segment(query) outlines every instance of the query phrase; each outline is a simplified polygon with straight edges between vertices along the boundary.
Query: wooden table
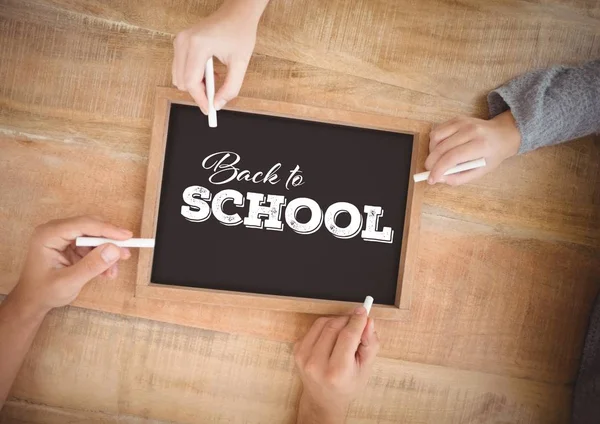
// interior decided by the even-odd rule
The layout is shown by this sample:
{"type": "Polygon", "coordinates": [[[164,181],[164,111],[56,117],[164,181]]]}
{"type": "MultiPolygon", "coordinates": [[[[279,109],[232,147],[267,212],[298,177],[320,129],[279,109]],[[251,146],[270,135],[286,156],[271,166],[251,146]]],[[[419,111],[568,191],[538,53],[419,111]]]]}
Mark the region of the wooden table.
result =
{"type": "MultiPolygon", "coordinates": [[[[367,389],[350,411],[349,422],[454,423],[567,423],[571,396],[590,309],[599,289],[600,139],[590,138],[507,160],[498,171],[461,188],[437,186],[426,190],[411,312],[403,322],[377,322],[383,347],[367,389]]],[[[7,293],[16,282],[32,227],[53,218],[86,213],[102,214],[115,223],[139,230],[155,86],[171,84],[172,35],[216,9],[217,1],[2,0],[0,12],[0,292],[7,293]]],[[[246,96],[440,122],[461,113],[486,116],[486,92],[528,69],[600,57],[600,3],[591,0],[417,1],[272,0],[261,22],[256,49],[241,93],[246,96]]],[[[120,279],[92,281],[72,307],[54,311],[45,321],[0,417],[1,423],[128,422],[240,422],[263,423],[293,422],[301,387],[291,357],[291,345],[311,324],[315,316],[197,305],[133,298],[136,256],[121,268],[120,279]]]]}

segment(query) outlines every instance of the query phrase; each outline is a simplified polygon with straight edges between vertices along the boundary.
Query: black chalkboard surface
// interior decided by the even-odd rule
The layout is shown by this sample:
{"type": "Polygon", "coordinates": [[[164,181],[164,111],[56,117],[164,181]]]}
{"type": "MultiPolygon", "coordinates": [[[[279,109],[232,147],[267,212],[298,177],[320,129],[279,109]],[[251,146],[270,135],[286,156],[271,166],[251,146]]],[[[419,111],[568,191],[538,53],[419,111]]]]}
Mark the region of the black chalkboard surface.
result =
{"type": "Polygon", "coordinates": [[[413,135],[242,112],[220,111],[218,117],[218,128],[208,128],[205,118],[195,106],[173,103],[170,107],[162,179],[156,223],[156,245],[152,259],[151,281],[155,284],[318,299],[362,302],[367,294],[373,296],[378,304],[395,305],[413,148],[413,135]]]}

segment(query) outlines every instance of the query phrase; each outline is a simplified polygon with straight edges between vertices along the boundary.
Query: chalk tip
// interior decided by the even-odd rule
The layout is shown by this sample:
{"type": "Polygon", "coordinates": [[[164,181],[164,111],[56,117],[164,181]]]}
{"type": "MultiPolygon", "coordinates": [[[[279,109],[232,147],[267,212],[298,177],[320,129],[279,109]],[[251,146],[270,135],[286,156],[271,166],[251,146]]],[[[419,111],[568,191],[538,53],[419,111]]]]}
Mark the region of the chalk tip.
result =
{"type": "Polygon", "coordinates": [[[369,314],[374,301],[374,298],[370,296],[366,296],[365,300],[363,304],[363,306],[366,310],[368,316],[369,314]]]}
{"type": "Polygon", "coordinates": [[[216,128],[217,126],[217,120],[216,111],[210,111],[208,117],[208,123],[210,128],[216,128]]]}

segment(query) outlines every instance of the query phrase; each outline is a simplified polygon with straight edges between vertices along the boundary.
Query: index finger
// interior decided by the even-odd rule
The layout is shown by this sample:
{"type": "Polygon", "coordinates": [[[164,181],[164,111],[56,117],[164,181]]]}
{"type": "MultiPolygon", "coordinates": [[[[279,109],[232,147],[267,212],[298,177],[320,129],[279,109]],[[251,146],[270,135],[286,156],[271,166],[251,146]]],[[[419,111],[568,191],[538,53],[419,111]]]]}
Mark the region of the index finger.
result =
{"type": "Polygon", "coordinates": [[[208,114],[208,101],[203,81],[205,73],[206,64],[210,54],[196,43],[191,43],[191,48],[185,66],[184,82],[187,90],[204,114],[208,114]]]}
{"type": "Polygon", "coordinates": [[[39,241],[46,247],[58,250],[62,250],[69,246],[73,240],[80,236],[91,236],[104,237],[119,240],[125,240],[132,237],[132,232],[103,221],[99,219],[88,216],[77,217],[51,221],[38,228],[35,239],[39,241]]]}
{"type": "Polygon", "coordinates": [[[432,152],[439,143],[457,132],[460,126],[460,121],[458,117],[456,117],[439,125],[434,127],[431,131],[430,134],[429,151],[432,152]]]}
{"type": "Polygon", "coordinates": [[[482,156],[480,153],[484,151],[481,140],[476,140],[470,143],[460,145],[445,153],[436,163],[431,170],[429,180],[432,185],[445,179],[444,174],[451,168],[461,163],[476,159],[482,156]]]}
{"type": "Polygon", "coordinates": [[[341,330],[331,356],[331,360],[335,362],[343,362],[354,361],[357,350],[361,342],[361,339],[367,323],[368,318],[364,307],[362,306],[355,309],[354,313],[350,318],[345,328],[341,330]]]}

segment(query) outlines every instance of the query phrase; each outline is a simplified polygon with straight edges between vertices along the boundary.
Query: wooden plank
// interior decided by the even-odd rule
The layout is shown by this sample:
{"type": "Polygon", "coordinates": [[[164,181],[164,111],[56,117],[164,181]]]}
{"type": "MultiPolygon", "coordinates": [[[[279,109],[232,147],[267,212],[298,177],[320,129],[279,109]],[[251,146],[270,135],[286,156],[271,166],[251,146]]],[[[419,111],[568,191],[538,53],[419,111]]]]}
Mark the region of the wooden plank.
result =
{"type": "MultiPolygon", "coordinates": [[[[146,156],[153,108],[154,90],[157,85],[169,85],[171,81],[172,36],[147,31],[124,25],[118,25],[41,4],[32,6],[20,1],[7,1],[1,12],[0,42],[3,47],[3,66],[0,72],[0,100],[3,112],[0,116],[0,123],[6,129],[76,142],[101,143],[130,154],[146,156]],[[113,127],[115,131],[105,132],[106,125],[113,127]],[[46,43],[37,43],[38,38],[46,39],[46,43]],[[94,66],[86,65],[88,59],[94,66]]],[[[468,113],[473,110],[425,95],[314,67],[257,55],[250,65],[242,95],[326,107],[390,114],[402,114],[411,119],[439,119],[440,113],[447,118],[457,112],[468,113]]]]}
{"type": "MultiPolygon", "coordinates": [[[[443,217],[425,213],[423,217],[415,270],[416,285],[410,314],[400,323],[380,321],[378,326],[382,341],[382,356],[489,372],[560,383],[570,382],[574,377],[589,310],[599,287],[598,248],[538,236],[537,232],[509,226],[470,223],[458,217],[443,217]]],[[[98,148],[41,141],[21,141],[0,138],[0,170],[7,183],[0,185],[0,219],[11,224],[0,228],[0,292],[6,293],[16,281],[26,248],[23,241],[35,225],[53,218],[84,213],[101,213],[113,222],[138,230],[145,166],[98,148]]],[[[96,280],[87,285],[75,304],[88,308],[281,341],[293,341],[306,331],[314,318],[308,315],[189,304],[133,297],[137,255],[134,251],[133,259],[121,266],[121,276],[116,280],[96,280]]],[[[556,196],[568,195],[571,185],[557,187],[556,196]]],[[[460,197],[468,188],[453,190],[455,196],[460,197]]]]}
{"type": "MultiPolygon", "coordinates": [[[[35,405],[44,405],[56,414],[57,410],[80,411],[82,415],[105,414],[125,417],[124,422],[131,422],[131,417],[182,423],[212,422],[295,423],[296,406],[301,386],[294,368],[291,344],[212,332],[140,319],[124,318],[110,314],[67,308],[52,312],[45,322],[27,358],[11,395],[13,400],[26,399],[35,405]]],[[[350,410],[348,423],[388,422],[419,423],[509,422],[514,423],[565,423],[569,418],[570,388],[486,374],[394,360],[378,359],[366,390],[350,410]]],[[[27,407],[23,416],[32,417],[30,422],[48,422],[27,407]]],[[[12,402],[8,411],[0,413],[18,416],[18,402],[12,402]]]]}
{"type": "Polygon", "coordinates": [[[100,412],[76,410],[57,407],[51,407],[43,405],[32,404],[28,402],[14,400],[6,402],[0,414],[0,424],[64,424],[66,423],[73,424],[165,424],[172,423],[172,421],[165,421],[151,420],[144,418],[125,415],[114,415],[100,412]]]}
{"type": "MultiPolygon", "coordinates": [[[[23,2],[9,2],[0,12],[3,19],[0,29],[0,43],[3,47],[3,66],[0,72],[0,132],[30,139],[41,139],[102,146],[114,153],[141,163],[147,159],[155,85],[170,82],[171,41],[164,35],[145,32],[134,27],[113,27],[103,20],[93,19],[48,6],[36,6],[35,12],[23,2]],[[88,66],[81,56],[92,59],[95,66],[88,66]],[[39,36],[54,42],[37,43],[39,36]],[[43,67],[46,72],[42,79],[38,70],[43,67]]],[[[521,226],[544,233],[546,237],[593,245],[598,238],[597,217],[593,212],[594,185],[590,181],[597,181],[599,145],[589,140],[585,143],[552,149],[542,157],[541,152],[507,161],[500,170],[455,194],[456,190],[440,187],[429,189],[425,198],[425,210],[429,213],[455,217],[493,225],[521,226]],[[548,194],[560,200],[561,192],[567,192],[573,203],[548,202],[548,194]],[[561,180],[551,178],[555,166],[560,168],[561,180]],[[501,175],[502,169],[511,169],[501,175]]],[[[475,105],[462,108],[434,96],[421,96],[403,89],[283,60],[254,56],[244,87],[243,95],[331,108],[389,114],[413,119],[442,120],[456,113],[472,113],[475,105]]],[[[98,6],[89,8],[94,14],[109,9],[98,6]]]]}
{"type": "Polygon", "coordinates": [[[549,240],[560,240],[595,247],[600,246],[600,229],[597,224],[600,220],[600,190],[600,136],[592,136],[581,140],[543,149],[505,161],[499,169],[456,191],[440,185],[427,189],[424,209],[426,213],[457,219],[467,218],[472,222],[489,224],[494,223],[499,229],[516,228],[526,236],[549,240]]]}
{"type": "MultiPolygon", "coordinates": [[[[476,0],[462,2],[429,0],[416,2],[408,1],[355,1],[351,8],[342,0],[328,2],[295,0],[282,3],[272,2],[267,8],[259,27],[256,52],[380,82],[464,104],[478,104],[480,113],[484,111],[483,96],[491,88],[533,67],[543,67],[560,61],[577,62],[600,54],[600,45],[597,41],[600,25],[599,7],[595,2],[533,1],[514,0],[482,3],[476,0]]],[[[53,5],[107,21],[115,21],[161,34],[173,34],[192,25],[216,8],[218,1],[205,0],[194,10],[190,10],[185,1],[170,3],[164,17],[158,16],[157,9],[163,9],[162,3],[155,1],[153,7],[127,4],[117,1],[80,0],[76,1],[53,0],[53,5]]]]}

